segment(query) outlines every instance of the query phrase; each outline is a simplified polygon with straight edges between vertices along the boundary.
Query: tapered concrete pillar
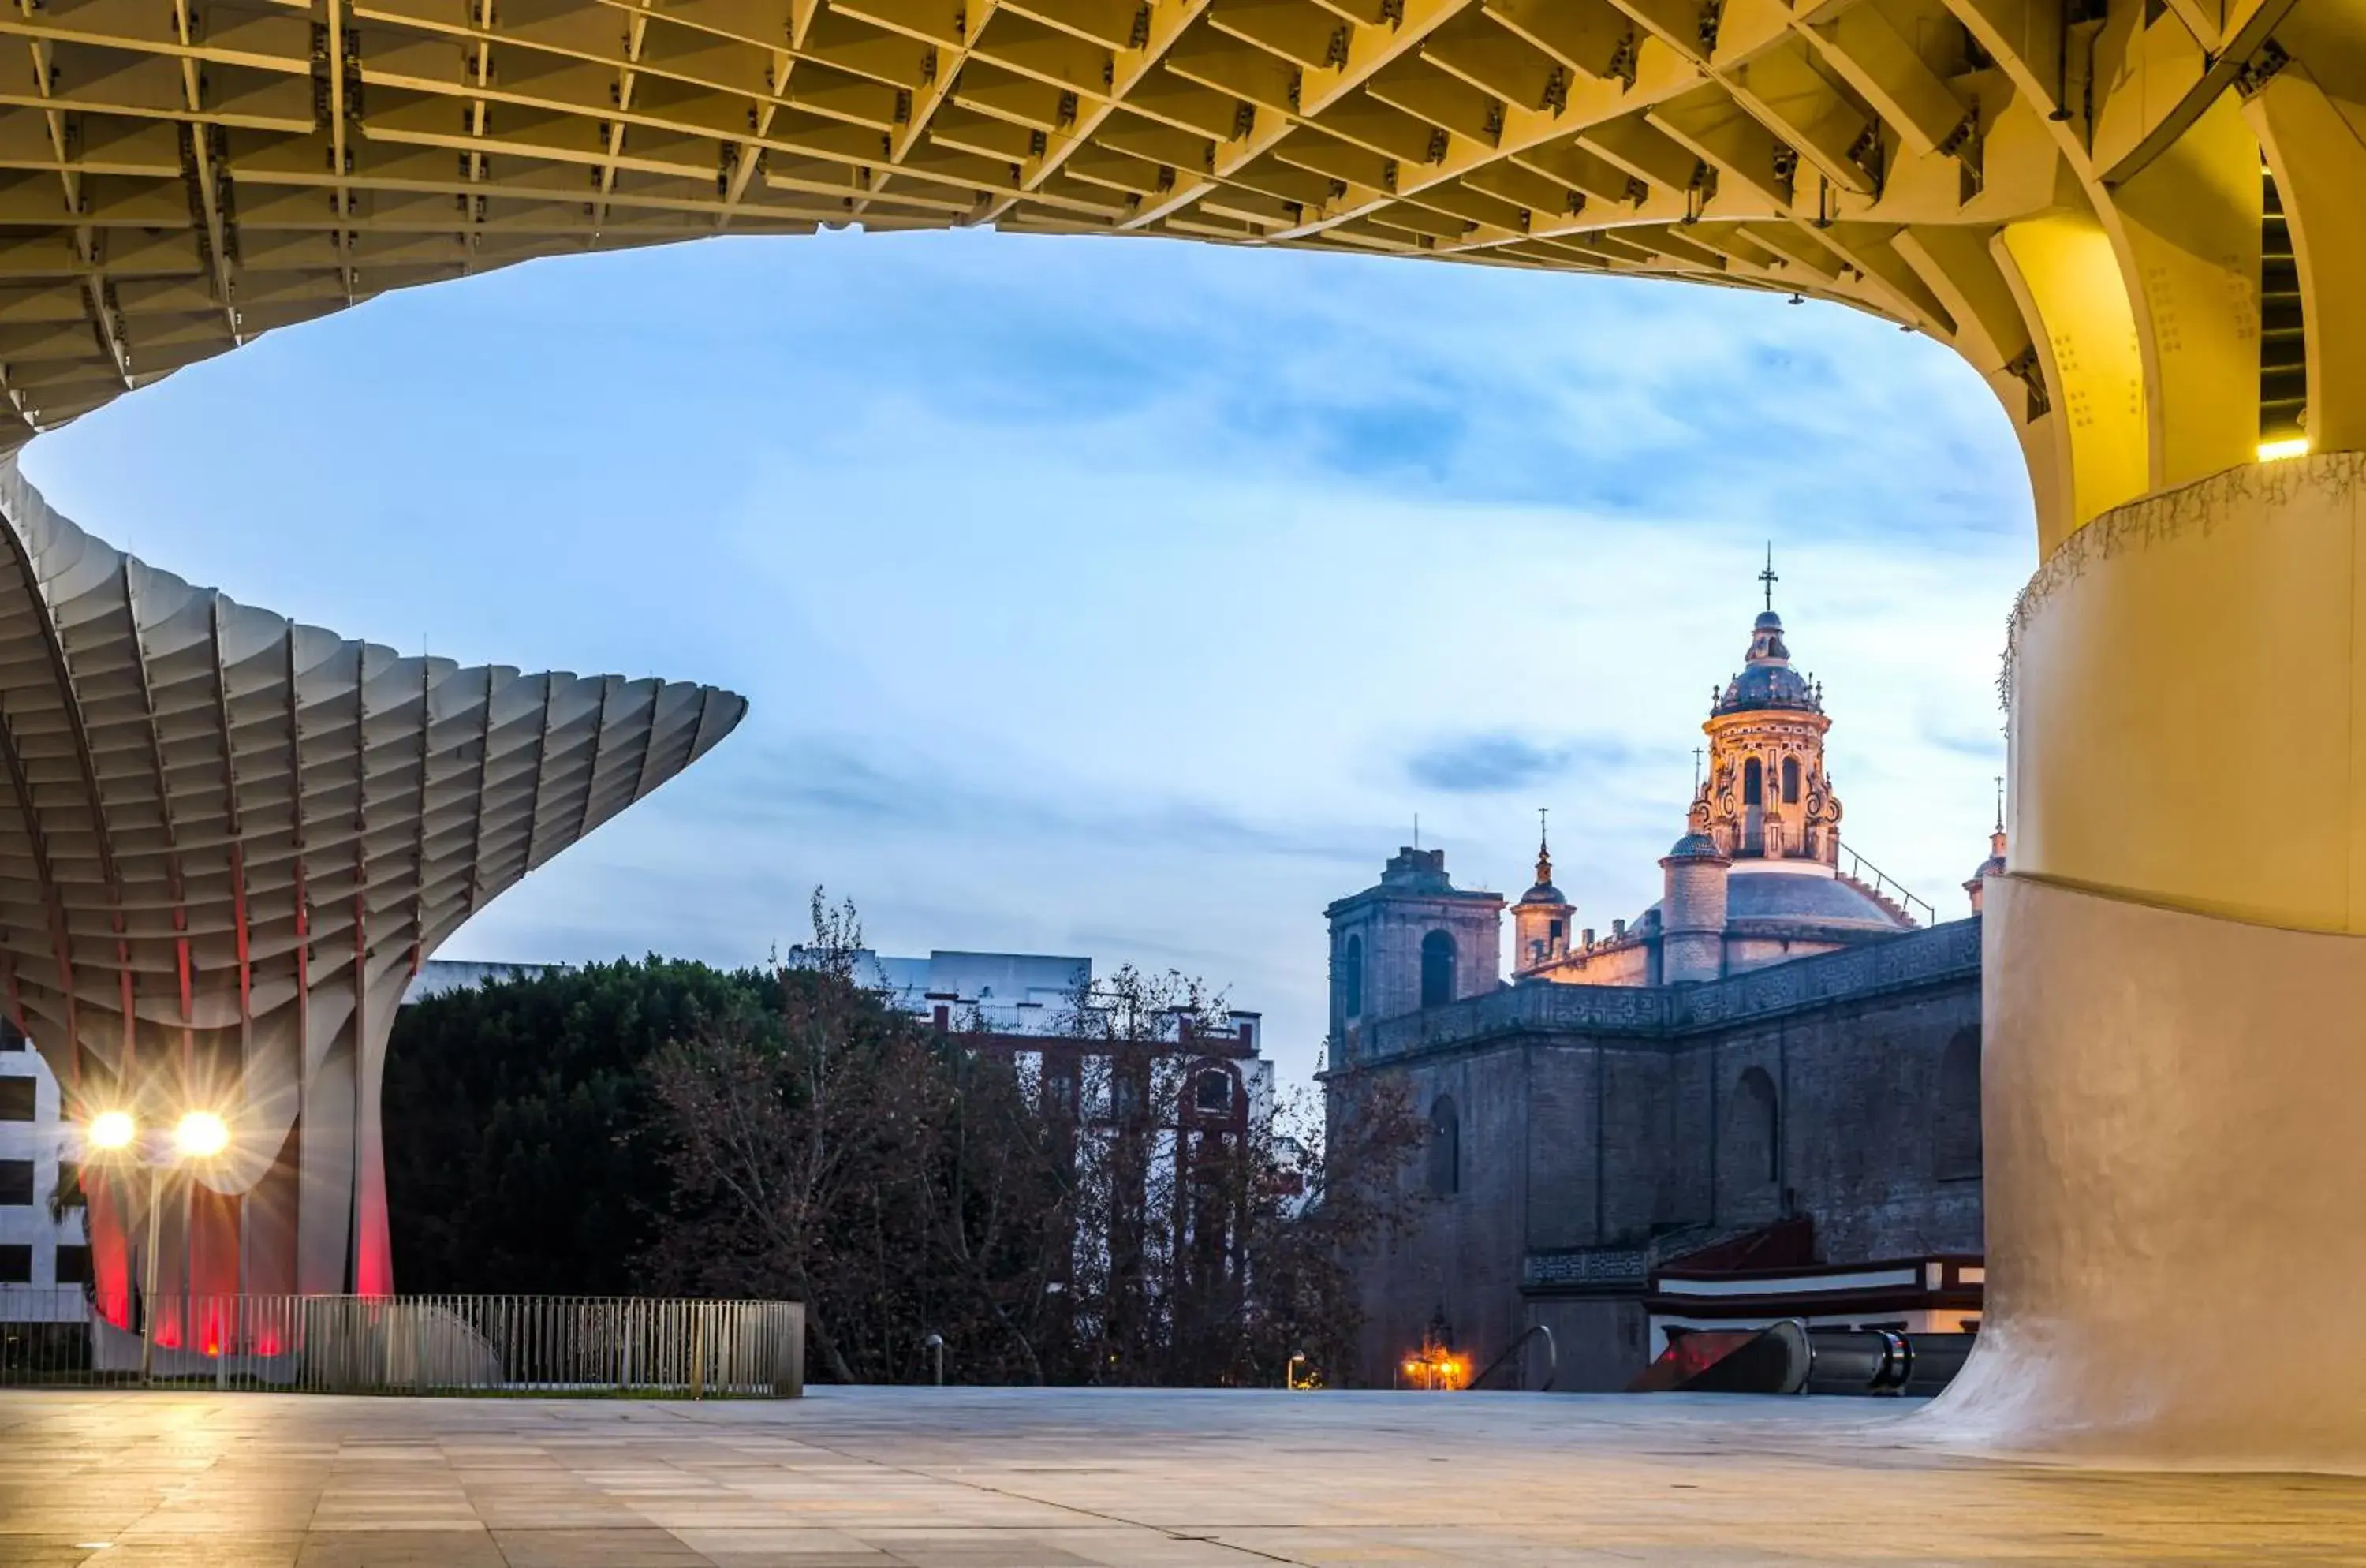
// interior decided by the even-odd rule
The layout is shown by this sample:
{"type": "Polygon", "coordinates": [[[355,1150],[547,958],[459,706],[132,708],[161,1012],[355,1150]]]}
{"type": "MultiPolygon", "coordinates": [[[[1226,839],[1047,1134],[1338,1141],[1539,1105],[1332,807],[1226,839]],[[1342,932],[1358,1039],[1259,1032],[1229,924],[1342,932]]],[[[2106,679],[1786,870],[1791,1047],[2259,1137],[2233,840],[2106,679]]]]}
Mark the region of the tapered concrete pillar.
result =
{"type": "Polygon", "coordinates": [[[2366,1361],[2332,1329],[2346,1303],[2366,1298],[2366,1235],[2354,1217],[2366,1180],[2366,454],[2340,452],[2237,469],[2103,513],[2052,552],[2017,608],[2011,662],[2014,871],[1988,888],[1985,1085],[1989,1307],[1977,1356],[1932,1416],[1954,1432],[2001,1446],[2088,1447],[2158,1457],[2306,1462],[2366,1455],[2366,1361]]]}

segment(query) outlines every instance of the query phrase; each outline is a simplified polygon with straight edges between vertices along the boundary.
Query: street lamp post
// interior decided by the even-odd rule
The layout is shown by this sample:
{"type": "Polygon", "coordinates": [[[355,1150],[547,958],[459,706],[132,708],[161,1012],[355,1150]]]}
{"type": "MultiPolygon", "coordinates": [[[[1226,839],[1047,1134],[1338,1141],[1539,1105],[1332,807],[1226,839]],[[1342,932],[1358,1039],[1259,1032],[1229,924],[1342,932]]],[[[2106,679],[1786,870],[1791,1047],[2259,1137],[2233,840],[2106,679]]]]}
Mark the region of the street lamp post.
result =
{"type": "Polygon", "coordinates": [[[142,1386],[151,1385],[159,1263],[160,1217],[164,1159],[155,1157],[148,1162],[149,1179],[145,1257],[141,1280],[141,1380],[142,1386]]]}
{"type": "MultiPolygon", "coordinates": [[[[207,1161],[227,1150],[231,1141],[230,1128],[220,1116],[208,1111],[191,1111],[183,1116],[173,1133],[169,1153],[159,1153],[148,1160],[149,1179],[145,1250],[141,1298],[141,1376],[143,1386],[152,1382],[164,1168],[177,1156],[184,1161],[207,1161]]],[[[140,1130],[130,1111],[110,1109],[93,1117],[84,1133],[87,1147],[112,1154],[131,1148],[140,1130]]]]}

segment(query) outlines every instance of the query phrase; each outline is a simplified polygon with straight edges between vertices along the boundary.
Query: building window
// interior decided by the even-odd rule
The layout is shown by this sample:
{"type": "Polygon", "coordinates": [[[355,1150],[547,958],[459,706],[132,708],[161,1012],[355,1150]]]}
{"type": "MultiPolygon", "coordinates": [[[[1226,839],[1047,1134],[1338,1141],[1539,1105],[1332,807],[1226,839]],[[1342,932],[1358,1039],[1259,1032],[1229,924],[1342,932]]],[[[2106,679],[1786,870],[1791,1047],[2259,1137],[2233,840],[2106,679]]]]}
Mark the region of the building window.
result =
{"type": "Polygon", "coordinates": [[[1941,1058],[1933,1125],[1934,1176],[1941,1180],[1976,1179],[1982,1173],[1982,1136],[1980,1087],[1980,1036],[1976,1026],[1957,1030],[1941,1058]]]}
{"type": "Polygon", "coordinates": [[[86,1284],[92,1279],[89,1247],[78,1244],[59,1244],[54,1252],[54,1271],[57,1284],[86,1284]]]}
{"type": "Polygon", "coordinates": [[[0,1284],[29,1284],[32,1279],[31,1247],[26,1244],[0,1245],[0,1284]]]}
{"type": "Polygon", "coordinates": [[[62,1159],[58,1168],[57,1198],[62,1208],[79,1209],[85,1206],[86,1201],[81,1181],[79,1163],[62,1159]]]}
{"type": "Polygon", "coordinates": [[[1782,778],[1783,798],[1786,804],[1797,804],[1800,797],[1800,770],[1797,757],[1786,757],[1782,763],[1782,778]]]}
{"type": "Polygon", "coordinates": [[[1780,1179],[1779,1103],[1774,1081],[1763,1068],[1752,1066],[1740,1077],[1728,1114],[1724,1167],[1731,1182],[1744,1190],[1772,1185],[1780,1179]]]}
{"type": "Polygon", "coordinates": [[[1763,804],[1763,773],[1761,761],[1752,757],[1745,761],[1743,772],[1743,804],[1752,806],[1763,804]]]}
{"type": "Polygon", "coordinates": [[[38,1081],[32,1077],[0,1077],[0,1122],[28,1122],[36,1120],[36,1099],[38,1081]]]}
{"type": "Polygon", "coordinates": [[[28,1159],[0,1160],[0,1206],[29,1206],[33,1201],[33,1162],[28,1159]]]}
{"type": "Polygon", "coordinates": [[[1341,950],[1340,971],[1341,1009],[1343,1017],[1350,1019],[1359,1017],[1363,1010],[1363,946],[1359,936],[1351,934],[1346,940],[1341,950]]]}
{"type": "Polygon", "coordinates": [[[1427,1187],[1431,1197],[1448,1198],[1459,1191],[1459,1134],[1458,1108],[1450,1097],[1441,1096],[1435,1101],[1431,1111],[1427,1167],[1427,1187]]]}
{"type": "Polygon", "coordinates": [[[1564,937],[1564,922],[1557,919],[1549,921],[1549,934],[1551,941],[1558,942],[1564,937]]]}
{"type": "Polygon", "coordinates": [[[1441,1005],[1456,998],[1456,953],[1454,941],[1448,932],[1439,930],[1431,931],[1424,938],[1421,948],[1421,976],[1420,1005],[1425,1008],[1441,1005]]]}
{"type": "Polygon", "coordinates": [[[1211,1069],[1200,1074],[1195,1086],[1195,1106],[1203,1114],[1223,1114],[1231,1109],[1233,1087],[1231,1077],[1223,1071],[1211,1069]]]}

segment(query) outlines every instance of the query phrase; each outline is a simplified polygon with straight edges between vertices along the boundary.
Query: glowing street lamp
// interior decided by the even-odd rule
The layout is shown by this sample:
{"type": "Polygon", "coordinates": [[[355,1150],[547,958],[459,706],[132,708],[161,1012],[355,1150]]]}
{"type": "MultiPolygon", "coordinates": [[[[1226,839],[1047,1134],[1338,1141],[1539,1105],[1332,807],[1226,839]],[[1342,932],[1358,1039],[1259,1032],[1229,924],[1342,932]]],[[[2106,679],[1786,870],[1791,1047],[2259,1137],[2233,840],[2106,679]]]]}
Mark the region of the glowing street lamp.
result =
{"type": "Polygon", "coordinates": [[[130,1112],[120,1110],[107,1110],[93,1117],[85,1130],[85,1143],[90,1147],[104,1151],[119,1151],[130,1146],[137,1134],[137,1123],[130,1112]]]}
{"type": "Polygon", "coordinates": [[[184,1116],[175,1131],[175,1147],[185,1157],[205,1159],[218,1156],[227,1148],[231,1141],[230,1128],[220,1115],[206,1111],[193,1111],[184,1116]]]}

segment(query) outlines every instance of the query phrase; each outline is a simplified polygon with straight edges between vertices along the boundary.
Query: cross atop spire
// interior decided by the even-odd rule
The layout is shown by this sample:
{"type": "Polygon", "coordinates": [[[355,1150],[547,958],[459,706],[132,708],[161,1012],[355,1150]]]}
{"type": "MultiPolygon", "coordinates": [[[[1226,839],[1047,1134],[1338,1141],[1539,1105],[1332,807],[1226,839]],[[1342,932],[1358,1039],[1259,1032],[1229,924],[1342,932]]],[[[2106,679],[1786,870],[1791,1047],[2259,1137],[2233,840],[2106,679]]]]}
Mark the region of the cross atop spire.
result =
{"type": "Polygon", "coordinates": [[[2002,814],[2004,793],[2004,779],[2002,775],[1995,775],[1996,794],[1996,817],[1994,831],[2000,834],[2004,831],[2002,814]]]}
{"type": "Polygon", "coordinates": [[[1771,540],[1767,544],[1766,565],[1758,577],[1763,587],[1765,611],[1772,613],[1772,589],[1780,579],[1772,565],[1771,540]]]}

